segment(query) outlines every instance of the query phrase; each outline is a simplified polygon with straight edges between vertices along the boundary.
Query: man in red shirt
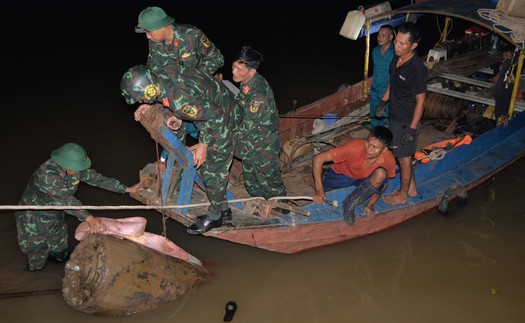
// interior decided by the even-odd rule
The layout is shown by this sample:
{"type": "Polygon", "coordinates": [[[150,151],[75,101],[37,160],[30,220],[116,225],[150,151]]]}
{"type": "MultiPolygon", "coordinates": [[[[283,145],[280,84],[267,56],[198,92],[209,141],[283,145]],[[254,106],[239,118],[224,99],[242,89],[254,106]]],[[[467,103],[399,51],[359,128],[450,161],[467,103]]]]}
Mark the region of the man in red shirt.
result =
{"type": "Polygon", "coordinates": [[[370,198],[364,210],[367,215],[374,215],[373,207],[388,185],[388,178],[395,177],[395,159],[388,148],[392,140],[393,136],[390,130],[382,126],[378,126],[373,128],[367,139],[352,139],[342,145],[316,155],[313,159],[312,167],[315,184],[315,192],[313,198],[314,203],[324,203],[326,196],[324,192],[345,187],[356,186],[355,190],[346,197],[343,203],[343,217],[348,224],[353,225],[355,218],[355,207],[370,198]],[[332,167],[326,171],[323,179],[322,172],[322,165],[327,162],[333,162],[332,167]]]}

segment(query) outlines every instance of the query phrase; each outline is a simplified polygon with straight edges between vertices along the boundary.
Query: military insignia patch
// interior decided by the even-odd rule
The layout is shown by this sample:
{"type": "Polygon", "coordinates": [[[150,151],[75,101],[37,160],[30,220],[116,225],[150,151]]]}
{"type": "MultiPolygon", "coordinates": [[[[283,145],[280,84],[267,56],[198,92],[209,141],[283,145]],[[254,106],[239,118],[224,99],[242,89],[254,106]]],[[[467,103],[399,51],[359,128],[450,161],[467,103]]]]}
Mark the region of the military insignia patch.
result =
{"type": "Polygon", "coordinates": [[[204,34],[200,39],[203,44],[206,48],[209,48],[210,47],[210,43],[208,39],[204,34]]]}
{"type": "Polygon", "coordinates": [[[250,88],[250,87],[246,85],[243,89],[244,90],[242,91],[245,95],[246,94],[249,92],[250,88]]]}
{"type": "Polygon", "coordinates": [[[255,113],[258,112],[260,105],[261,101],[258,101],[254,100],[250,102],[249,110],[251,113],[255,113]]]}
{"type": "Polygon", "coordinates": [[[148,84],[144,90],[144,96],[146,100],[150,100],[154,98],[160,91],[159,87],[155,84],[148,84]]]}
{"type": "Polygon", "coordinates": [[[194,118],[196,117],[198,113],[198,109],[194,106],[190,105],[185,105],[182,109],[183,114],[184,114],[192,118],[194,118]]]}
{"type": "Polygon", "coordinates": [[[73,181],[72,184],[73,185],[78,185],[80,182],[80,180],[75,180],[77,181],[73,181]]]}
{"type": "Polygon", "coordinates": [[[184,59],[185,59],[191,56],[191,53],[184,53],[180,56],[184,59]]]}

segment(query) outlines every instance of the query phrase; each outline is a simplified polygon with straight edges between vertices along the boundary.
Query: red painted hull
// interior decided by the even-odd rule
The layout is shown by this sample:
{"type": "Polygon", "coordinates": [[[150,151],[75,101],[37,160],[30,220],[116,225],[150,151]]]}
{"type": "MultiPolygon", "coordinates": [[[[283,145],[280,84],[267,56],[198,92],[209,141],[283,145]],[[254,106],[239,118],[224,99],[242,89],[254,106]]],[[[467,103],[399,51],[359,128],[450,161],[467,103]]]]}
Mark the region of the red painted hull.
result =
{"type": "MultiPolygon", "coordinates": [[[[371,218],[364,217],[358,218],[353,226],[349,226],[343,221],[336,221],[306,224],[294,226],[274,226],[241,228],[223,227],[204,233],[208,236],[271,251],[288,254],[293,254],[350,240],[383,231],[405,222],[437,207],[439,203],[436,198],[428,201],[415,204],[410,204],[402,208],[378,214],[371,218]]],[[[523,156],[522,154],[501,168],[474,182],[465,189],[469,190],[477,186],[493,176],[504,168],[523,156]]]]}

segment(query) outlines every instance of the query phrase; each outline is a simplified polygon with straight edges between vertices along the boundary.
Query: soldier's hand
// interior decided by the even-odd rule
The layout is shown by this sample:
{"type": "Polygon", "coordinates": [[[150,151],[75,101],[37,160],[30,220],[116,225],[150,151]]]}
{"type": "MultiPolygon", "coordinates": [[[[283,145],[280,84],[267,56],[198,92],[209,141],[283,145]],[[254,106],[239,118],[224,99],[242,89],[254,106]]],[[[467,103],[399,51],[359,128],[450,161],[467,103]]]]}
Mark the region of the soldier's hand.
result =
{"type": "Polygon", "coordinates": [[[192,146],[188,149],[192,152],[194,161],[194,167],[198,169],[200,167],[206,162],[207,158],[207,147],[206,145],[202,143],[198,143],[198,144],[192,146]]]}
{"type": "Polygon", "coordinates": [[[181,128],[182,124],[182,120],[179,119],[175,116],[171,116],[167,119],[166,124],[166,126],[171,130],[178,130],[181,128]]]}
{"type": "Polygon", "coordinates": [[[140,182],[133,185],[134,186],[127,187],[126,192],[127,193],[134,193],[142,189],[140,182]]]}
{"type": "Polygon", "coordinates": [[[91,215],[87,218],[86,217],[86,221],[89,225],[90,229],[90,231],[92,234],[101,233],[106,231],[106,227],[104,225],[101,220],[91,215]]]}
{"type": "Polygon", "coordinates": [[[381,100],[377,105],[375,108],[375,117],[378,118],[384,118],[386,115],[386,107],[387,101],[381,100]]]}
{"type": "Polygon", "coordinates": [[[160,173],[164,173],[166,169],[166,164],[165,160],[162,160],[162,159],[155,162],[155,171],[160,173]]]}

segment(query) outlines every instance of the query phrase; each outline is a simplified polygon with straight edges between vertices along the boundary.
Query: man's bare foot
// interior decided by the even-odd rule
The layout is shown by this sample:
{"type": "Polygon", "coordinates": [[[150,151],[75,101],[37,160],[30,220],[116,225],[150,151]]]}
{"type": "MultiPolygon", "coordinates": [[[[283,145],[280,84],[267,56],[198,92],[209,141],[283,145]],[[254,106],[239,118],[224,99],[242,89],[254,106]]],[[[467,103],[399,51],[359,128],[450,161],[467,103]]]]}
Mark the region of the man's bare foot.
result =
{"type": "Polygon", "coordinates": [[[403,194],[399,193],[396,195],[383,196],[382,199],[387,203],[397,205],[406,204],[407,202],[406,196],[403,196],[403,194]]]}
{"type": "Polygon", "coordinates": [[[373,217],[375,215],[375,211],[371,208],[367,206],[365,206],[363,210],[366,217],[373,217]]]}
{"type": "MultiPolygon", "coordinates": [[[[392,195],[396,195],[400,194],[400,190],[399,189],[395,189],[392,191],[392,195]]],[[[410,197],[417,197],[418,193],[417,195],[417,190],[415,193],[409,192],[408,195],[410,197]]]]}

